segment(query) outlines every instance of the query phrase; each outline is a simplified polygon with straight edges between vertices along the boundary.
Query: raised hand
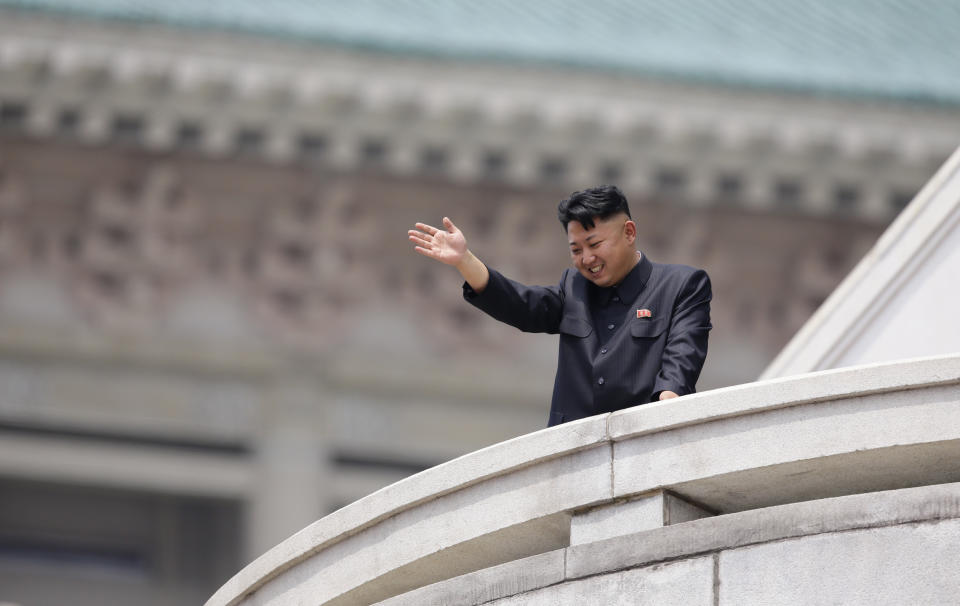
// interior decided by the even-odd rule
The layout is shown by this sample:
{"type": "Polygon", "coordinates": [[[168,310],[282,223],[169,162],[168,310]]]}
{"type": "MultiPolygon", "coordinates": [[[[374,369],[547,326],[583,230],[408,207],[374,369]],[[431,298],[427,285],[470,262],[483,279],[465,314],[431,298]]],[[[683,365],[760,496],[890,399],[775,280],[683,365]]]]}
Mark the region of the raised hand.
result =
{"type": "Polygon", "coordinates": [[[417,252],[451,266],[459,266],[468,253],[467,243],[463,234],[452,222],[449,218],[443,217],[444,230],[422,223],[415,223],[416,229],[407,231],[410,241],[414,243],[417,252]]]}

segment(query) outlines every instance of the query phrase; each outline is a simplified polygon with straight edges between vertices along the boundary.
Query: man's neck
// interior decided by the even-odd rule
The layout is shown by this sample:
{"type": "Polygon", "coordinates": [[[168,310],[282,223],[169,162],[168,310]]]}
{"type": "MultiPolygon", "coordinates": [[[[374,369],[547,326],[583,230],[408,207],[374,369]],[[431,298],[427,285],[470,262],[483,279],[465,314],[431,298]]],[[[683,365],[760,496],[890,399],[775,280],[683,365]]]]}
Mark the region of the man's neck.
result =
{"type": "Polygon", "coordinates": [[[617,283],[608,288],[616,288],[620,286],[630,273],[636,268],[640,261],[642,257],[642,253],[640,251],[636,251],[636,257],[635,261],[628,271],[624,275],[617,283]]]}

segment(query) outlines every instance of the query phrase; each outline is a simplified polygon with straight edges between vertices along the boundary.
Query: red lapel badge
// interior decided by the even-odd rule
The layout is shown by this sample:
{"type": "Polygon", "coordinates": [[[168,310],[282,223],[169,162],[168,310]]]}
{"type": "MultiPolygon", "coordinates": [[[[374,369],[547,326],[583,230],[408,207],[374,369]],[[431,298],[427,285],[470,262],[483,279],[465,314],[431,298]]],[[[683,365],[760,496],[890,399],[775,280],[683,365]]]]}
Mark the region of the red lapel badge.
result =
{"type": "Polygon", "coordinates": [[[637,317],[638,319],[643,318],[651,318],[652,316],[652,312],[648,309],[638,309],[636,313],[637,313],[637,317]]]}

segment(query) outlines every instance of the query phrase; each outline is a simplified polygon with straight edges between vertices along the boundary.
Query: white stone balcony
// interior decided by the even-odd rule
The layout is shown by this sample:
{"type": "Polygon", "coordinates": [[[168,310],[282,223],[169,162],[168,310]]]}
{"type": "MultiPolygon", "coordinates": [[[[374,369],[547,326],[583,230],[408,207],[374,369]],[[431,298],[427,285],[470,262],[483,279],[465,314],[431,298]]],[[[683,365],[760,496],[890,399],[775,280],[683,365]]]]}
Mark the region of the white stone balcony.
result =
{"type": "Polygon", "coordinates": [[[857,604],[952,603],[960,593],[960,463],[960,354],[819,372],[717,390],[586,419],[525,435],[455,459],[382,489],[318,521],[276,546],[237,574],[208,601],[207,606],[298,604],[638,604],[853,603],[857,604]]]}

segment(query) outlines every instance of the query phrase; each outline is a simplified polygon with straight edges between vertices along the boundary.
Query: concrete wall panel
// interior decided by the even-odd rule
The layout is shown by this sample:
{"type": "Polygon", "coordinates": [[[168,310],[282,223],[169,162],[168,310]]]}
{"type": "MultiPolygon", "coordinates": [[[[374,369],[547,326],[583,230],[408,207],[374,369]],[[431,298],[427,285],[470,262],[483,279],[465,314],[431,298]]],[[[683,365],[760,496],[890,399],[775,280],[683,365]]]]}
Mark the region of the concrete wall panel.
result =
{"type": "Polygon", "coordinates": [[[840,604],[851,605],[956,604],[960,595],[960,576],[957,563],[960,559],[960,520],[953,519],[931,523],[874,528],[842,533],[818,535],[742,548],[720,553],[720,605],[765,604],[840,604]]]}
{"type": "Polygon", "coordinates": [[[702,557],[688,560],[613,573],[553,586],[493,602],[494,606],[579,606],[587,604],[602,604],[606,606],[629,606],[675,604],[682,604],[686,606],[713,606],[713,557],[702,557]]]}

